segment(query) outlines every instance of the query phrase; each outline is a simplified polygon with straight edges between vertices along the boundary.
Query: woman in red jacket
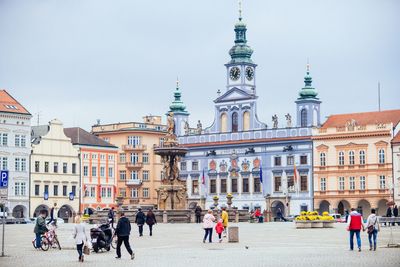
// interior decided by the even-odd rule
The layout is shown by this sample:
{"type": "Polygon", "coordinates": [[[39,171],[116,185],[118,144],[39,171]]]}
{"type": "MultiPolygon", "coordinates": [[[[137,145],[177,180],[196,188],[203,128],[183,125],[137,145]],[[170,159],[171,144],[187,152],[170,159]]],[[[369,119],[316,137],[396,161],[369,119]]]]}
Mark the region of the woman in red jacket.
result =
{"type": "Polygon", "coordinates": [[[222,242],[222,232],[224,231],[223,220],[221,219],[219,219],[217,224],[216,225],[215,229],[217,233],[219,238],[219,242],[222,242]]]}

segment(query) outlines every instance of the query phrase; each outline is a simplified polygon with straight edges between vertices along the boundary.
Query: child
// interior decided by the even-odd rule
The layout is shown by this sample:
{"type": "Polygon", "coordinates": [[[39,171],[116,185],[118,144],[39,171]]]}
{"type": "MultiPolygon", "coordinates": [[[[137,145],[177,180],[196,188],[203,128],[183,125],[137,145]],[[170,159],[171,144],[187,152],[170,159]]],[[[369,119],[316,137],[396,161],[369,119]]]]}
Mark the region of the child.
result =
{"type": "Polygon", "coordinates": [[[215,228],[219,238],[219,242],[222,242],[222,232],[224,231],[223,220],[221,219],[219,219],[217,225],[216,223],[216,227],[215,228]]]}

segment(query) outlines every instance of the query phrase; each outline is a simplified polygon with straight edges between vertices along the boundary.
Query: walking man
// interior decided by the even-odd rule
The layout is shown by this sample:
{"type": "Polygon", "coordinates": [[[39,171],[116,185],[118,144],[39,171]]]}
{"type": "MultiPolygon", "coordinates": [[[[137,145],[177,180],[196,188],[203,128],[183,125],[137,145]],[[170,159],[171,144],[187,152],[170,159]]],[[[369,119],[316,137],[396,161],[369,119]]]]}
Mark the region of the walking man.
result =
{"type": "Polygon", "coordinates": [[[201,223],[201,216],[202,210],[200,206],[198,204],[197,207],[195,209],[196,223],[201,223]]]}
{"type": "Polygon", "coordinates": [[[143,236],[143,226],[145,223],[145,214],[143,213],[141,208],[138,208],[138,211],[136,215],[135,222],[138,226],[139,230],[139,236],[143,236]]]}
{"type": "Polygon", "coordinates": [[[55,218],[54,214],[55,210],[55,209],[57,205],[57,203],[54,203],[54,205],[50,210],[50,219],[48,223],[46,224],[49,225],[52,223],[50,222],[57,222],[54,220],[55,218]]]}
{"type": "Polygon", "coordinates": [[[114,228],[113,223],[114,225],[114,219],[115,215],[114,208],[113,206],[109,211],[108,213],[108,217],[112,228],[114,228]]]}
{"type": "Polygon", "coordinates": [[[121,247],[123,241],[128,252],[131,256],[132,261],[134,259],[135,255],[132,250],[129,243],[129,239],[131,228],[130,222],[123,212],[122,212],[116,228],[116,232],[118,240],[117,241],[117,246],[116,251],[117,255],[116,259],[120,259],[121,257],[121,247]]]}
{"type": "Polygon", "coordinates": [[[350,250],[353,251],[354,247],[354,243],[353,238],[354,240],[354,233],[356,236],[358,248],[358,251],[361,252],[361,241],[360,234],[361,228],[364,232],[366,228],[364,228],[362,215],[359,213],[353,208],[351,208],[351,210],[350,214],[348,218],[347,227],[347,229],[350,233],[350,250]]]}

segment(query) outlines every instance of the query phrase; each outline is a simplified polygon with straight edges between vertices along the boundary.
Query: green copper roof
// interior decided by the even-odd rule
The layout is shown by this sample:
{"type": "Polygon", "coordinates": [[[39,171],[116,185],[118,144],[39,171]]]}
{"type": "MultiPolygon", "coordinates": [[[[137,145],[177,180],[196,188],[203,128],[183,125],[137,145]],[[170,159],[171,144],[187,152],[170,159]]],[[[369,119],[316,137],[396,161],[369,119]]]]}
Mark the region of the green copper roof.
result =
{"type": "Polygon", "coordinates": [[[253,51],[247,44],[246,36],[246,32],[247,30],[246,25],[242,20],[241,15],[238,22],[235,25],[235,45],[230,49],[229,53],[231,57],[231,61],[227,64],[236,63],[253,63],[251,56],[253,52],[253,51]]]}
{"type": "Polygon", "coordinates": [[[307,65],[307,70],[306,75],[304,78],[304,80],[305,86],[300,90],[299,95],[299,99],[318,99],[317,96],[318,94],[316,90],[312,86],[312,77],[310,76],[309,65],[308,63],[307,65]]]}
{"type": "Polygon", "coordinates": [[[189,113],[185,110],[186,108],[186,107],[181,99],[181,91],[180,91],[178,82],[177,81],[177,86],[175,91],[174,94],[174,100],[171,104],[170,107],[170,111],[174,112],[175,113],[189,113]]]}

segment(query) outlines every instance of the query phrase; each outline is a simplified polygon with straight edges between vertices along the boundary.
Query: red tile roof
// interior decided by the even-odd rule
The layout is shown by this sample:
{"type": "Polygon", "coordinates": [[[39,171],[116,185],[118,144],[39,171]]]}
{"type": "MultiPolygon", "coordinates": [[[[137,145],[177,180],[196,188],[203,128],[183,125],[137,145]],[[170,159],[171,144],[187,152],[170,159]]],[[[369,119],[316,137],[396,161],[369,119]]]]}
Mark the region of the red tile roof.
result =
{"type": "Polygon", "coordinates": [[[393,123],[393,126],[396,126],[400,121],[400,109],[396,110],[390,110],[371,112],[354,113],[344,114],[331,115],[322,126],[322,128],[337,127],[344,127],[348,121],[355,120],[357,125],[364,125],[380,123],[393,123]]]}
{"type": "Polygon", "coordinates": [[[400,143],[400,131],[399,131],[392,140],[392,143],[400,143]]]}
{"type": "Polygon", "coordinates": [[[32,115],[16,100],[5,90],[0,90],[0,112],[14,113],[19,114],[23,114],[32,115]]]}

